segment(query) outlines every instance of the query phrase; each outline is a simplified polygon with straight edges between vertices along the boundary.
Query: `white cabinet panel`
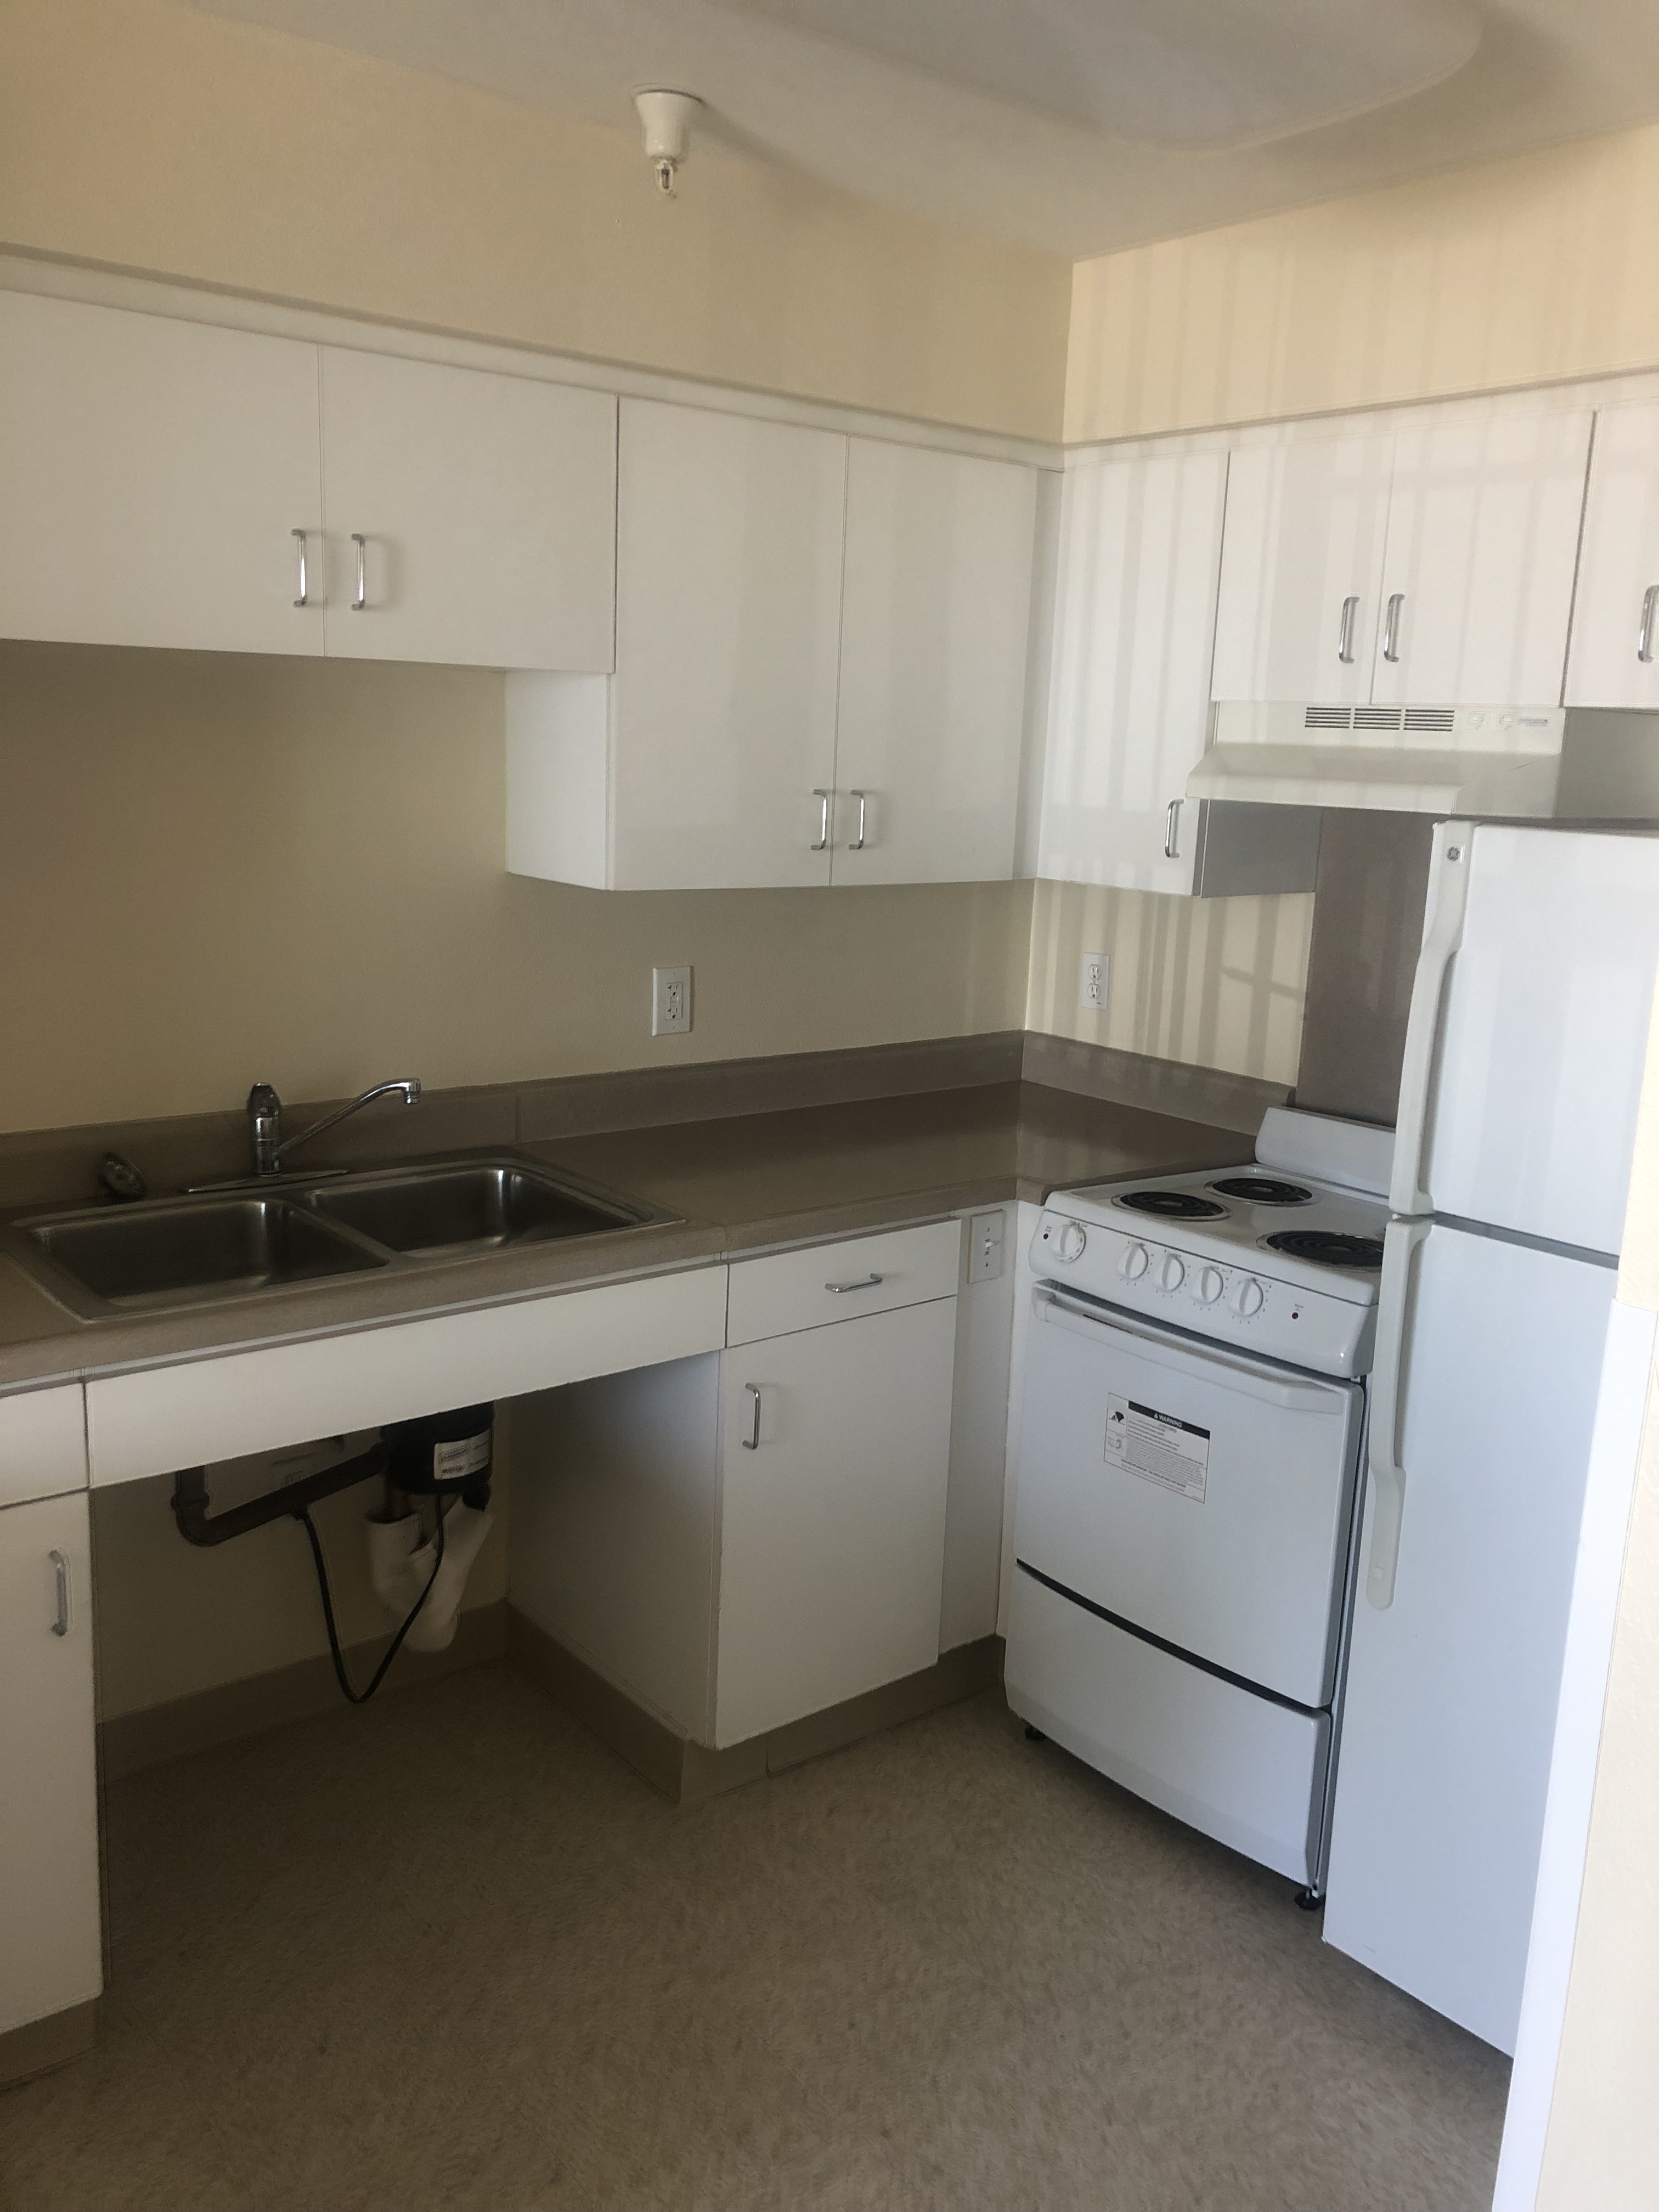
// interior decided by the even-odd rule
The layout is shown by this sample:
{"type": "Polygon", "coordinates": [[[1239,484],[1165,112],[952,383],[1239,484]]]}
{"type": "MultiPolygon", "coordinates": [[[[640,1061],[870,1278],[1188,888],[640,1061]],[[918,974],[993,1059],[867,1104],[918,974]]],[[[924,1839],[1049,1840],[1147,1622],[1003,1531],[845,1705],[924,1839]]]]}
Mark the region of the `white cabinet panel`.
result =
{"type": "Polygon", "coordinates": [[[8,637],[275,653],[321,653],[324,641],[317,349],[312,344],[30,295],[0,292],[0,632],[8,637]],[[307,533],[307,605],[300,608],[300,530],[307,533]]]}
{"type": "Polygon", "coordinates": [[[1369,700],[1393,461],[1393,433],[1370,428],[1339,436],[1302,435],[1283,445],[1242,449],[1231,457],[1211,691],[1217,701],[1359,702],[1369,700]]]}
{"type": "Polygon", "coordinates": [[[1460,412],[1456,421],[1406,427],[1397,436],[1371,696],[1378,704],[1554,706],[1560,701],[1592,417],[1588,412],[1528,416],[1475,407],[1460,412]]]}
{"type": "Polygon", "coordinates": [[[810,1246],[735,1261],[730,1267],[726,1342],[732,1346],[954,1294],[958,1284],[963,1231],[955,1218],[836,1243],[810,1246]]]}
{"type": "Polygon", "coordinates": [[[1188,775],[1205,750],[1228,455],[1218,451],[1087,465],[1067,471],[1063,498],[1058,610],[1038,872],[1042,878],[1183,893],[1192,890],[1196,839],[1182,815],[1188,775]]]}
{"type": "Polygon", "coordinates": [[[570,1381],[718,1349],[725,1336],[726,1269],[714,1267],[610,1284],[375,1328],[97,1379],[87,1387],[91,1481],[100,1486],[472,1403],[547,1389],[570,1381]]]}
{"type": "Polygon", "coordinates": [[[939,1653],[956,1304],[948,1298],[755,1344],[726,1354],[722,1376],[722,1521],[717,1652],[715,1743],[728,1746],[933,1665],[939,1653]]]}
{"type": "Polygon", "coordinates": [[[827,884],[834,828],[815,793],[833,784],[847,439],[830,433],[653,402],[620,403],[617,672],[611,703],[609,880],[614,888],[712,888],[827,884]]]}
{"type": "Polygon", "coordinates": [[[1568,707],[1659,708],[1659,404],[1608,408],[1596,420],[1565,697],[1568,707]]]}
{"type": "Polygon", "coordinates": [[[526,379],[327,347],[321,349],[324,484],[330,561],[327,649],[331,656],[594,672],[613,665],[616,404],[613,396],[526,379]]]}
{"type": "Polygon", "coordinates": [[[832,880],[849,884],[1004,879],[1011,876],[1024,720],[1036,504],[1035,471],[1013,465],[854,438],[848,447],[844,583],[835,781],[840,789],[832,880]]]}
{"type": "Polygon", "coordinates": [[[83,1392],[77,1383],[0,1397],[0,1507],[87,1486],[88,1475],[83,1392]]]}
{"type": "Polygon", "coordinates": [[[88,1499],[83,1492],[0,1510],[0,2033],[93,1999],[102,1986],[88,1499]]]}

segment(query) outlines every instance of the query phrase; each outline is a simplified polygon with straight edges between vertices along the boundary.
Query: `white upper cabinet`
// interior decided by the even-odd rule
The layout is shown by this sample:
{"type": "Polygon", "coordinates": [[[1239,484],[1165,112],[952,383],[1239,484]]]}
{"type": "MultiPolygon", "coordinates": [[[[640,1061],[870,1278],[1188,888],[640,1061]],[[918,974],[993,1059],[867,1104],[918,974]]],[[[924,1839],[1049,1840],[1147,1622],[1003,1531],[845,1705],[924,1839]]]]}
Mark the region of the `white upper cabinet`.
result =
{"type": "Polygon", "coordinates": [[[1204,751],[1209,717],[1209,679],[1229,459],[1224,449],[1088,463],[1068,469],[1062,495],[1060,558],[1038,870],[1042,878],[1182,893],[1193,890],[1193,808],[1184,803],[1187,775],[1204,751]]]}
{"type": "Polygon", "coordinates": [[[830,880],[847,439],[836,434],[672,404],[623,400],[619,444],[617,654],[612,705],[609,882],[617,889],[824,884],[830,880]]]}
{"type": "Polygon", "coordinates": [[[320,653],[324,647],[317,349],[312,344],[28,294],[4,292],[0,299],[0,634],[9,637],[270,653],[320,653]]]}
{"type": "Polygon", "coordinates": [[[1342,434],[1308,434],[1279,445],[1247,447],[1232,454],[1220,578],[1211,695],[1219,702],[1314,701],[1347,705],[1370,699],[1395,447],[1391,431],[1368,428],[1342,434]]]}
{"type": "Polygon", "coordinates": [[[1659,402],[1609,408],[1597,415],[1565,689],[1568,707],[1659,708],[1659,402]]]}
{"type": "Polygon", "coordinates": [[[1036,506],[1036,473],[1028,467],[853,437],[849,441],[836,765],[836,796],[832,880],[843,884],[1006,879],[1012,873],[1025,697],[1036,506]]]}
{"type": "Polygon", "coordinates": [[[617,400],[611,395],[526,379],[325,346],[321,350],[323,478],[328,537],[327,653],[333,656],[603,672],[612,665],[617,400]]]}
{"type": "Polygon", "coordinates": [[[1460,410],[1455,419],[1407,425],[1397,435],[1370,697],[1377,704],[1556,706],[1561,700],[1591,425],[1589,412],[1526,414],[1481,406],[1460,410]]]}

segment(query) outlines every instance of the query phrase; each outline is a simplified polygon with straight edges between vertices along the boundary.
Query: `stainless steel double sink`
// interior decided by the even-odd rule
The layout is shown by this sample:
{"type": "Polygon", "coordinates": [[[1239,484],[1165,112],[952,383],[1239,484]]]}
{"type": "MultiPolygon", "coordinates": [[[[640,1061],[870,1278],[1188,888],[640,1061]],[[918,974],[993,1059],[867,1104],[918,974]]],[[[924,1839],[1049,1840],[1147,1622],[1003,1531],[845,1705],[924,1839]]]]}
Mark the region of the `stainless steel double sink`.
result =
{"type": "Polygon", "coordinates": [[[677,1219],[672,1214],[507,1152],[458,1154],[369,1170],[274,1176],[173,1198],[25,1214],[3,1231],[3,1244],[59,1301],[84,1319],[209,1304],[342,1276],[415,1267],[520,1246],[617,1235],[677,1219]]]}

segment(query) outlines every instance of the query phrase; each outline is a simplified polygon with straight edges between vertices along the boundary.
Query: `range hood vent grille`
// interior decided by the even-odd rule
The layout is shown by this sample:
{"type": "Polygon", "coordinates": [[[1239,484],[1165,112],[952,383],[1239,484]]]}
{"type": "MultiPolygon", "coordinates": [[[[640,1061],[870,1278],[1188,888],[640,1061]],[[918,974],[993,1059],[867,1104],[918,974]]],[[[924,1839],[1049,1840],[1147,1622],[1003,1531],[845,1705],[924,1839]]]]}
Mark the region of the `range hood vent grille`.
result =
{"type": "Polygon", "coordinates": [[[1407,731],[1417,731],[1448,732],[1454,730],[1455,710],[1449,707],[1417,707],[1405,709],[1404,726],[1407,731]]]}
{"type": "Polygon", "coordinates": [[[1395,732],[1402,727],[1402,713],[1399,708],[1358,707],[1354,709],[1352,725],[1354,731],[1395,732]]]}
{"type": "Polygon", "coordinates": [[[1316,730],[1350,730],[1352,726],[1352,709],[1347,708],[1310,706],[1305,708],[1304,727],[1316,730]]]}

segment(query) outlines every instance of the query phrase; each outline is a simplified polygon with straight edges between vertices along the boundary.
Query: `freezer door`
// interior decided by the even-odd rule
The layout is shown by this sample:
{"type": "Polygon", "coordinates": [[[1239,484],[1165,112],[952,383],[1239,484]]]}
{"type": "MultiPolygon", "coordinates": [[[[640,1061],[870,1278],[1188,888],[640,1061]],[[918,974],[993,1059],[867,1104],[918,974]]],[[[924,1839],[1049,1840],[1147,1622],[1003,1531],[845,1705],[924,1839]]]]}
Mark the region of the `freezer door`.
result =
{"type": "MultiPolygon", "coordinates": [[[[1325,1939],[1489,2042],[1512,2051],[1524,1972],[1571,1592],[1602,1352],[1615,1280],[1613,1268],[1443,1226],[1394,1223],[1386,1298],[1405,1295],[1398,1396],[1390,1403],[1388,1360],[1376,1377],[1359,1573],[1339,1746],[1325,1939]],[[1378,1575],[1376,1550],[1389,1542],[1386,1473],[1395,1463],[1403,1475],[1395,1572],[1378,1575]],[[1409,1269],[1397,1264],[1405,1242],[1414,1243],[1409,1269]]],[[[1386,1346],[1395,1314],[1387,1310],[1379,1330],[1386,1346]]]]}
{"type": "Polygon", "coordinates": [[[1121,1620],[1212,1665],[1312,1710],[1332,1697],[1339,1615],[1339,1565],[1346,1559],[1360,1425],[1361,1389],[1244,1358],[1042,1287],[1036,1290],[1026,1354],[1016,1559],[1121,1620]]]}
{"type": "Polygon", "coordinates": [[[1659,955],[1659,838],[1453,823],[1438,826],[1424,942],[1410,1014],[1391,1197],[1395,1212],[1446,1215],[1591,1251],[1616,1252],[1620,1243],[1637,1109],[1659,955]]]}

